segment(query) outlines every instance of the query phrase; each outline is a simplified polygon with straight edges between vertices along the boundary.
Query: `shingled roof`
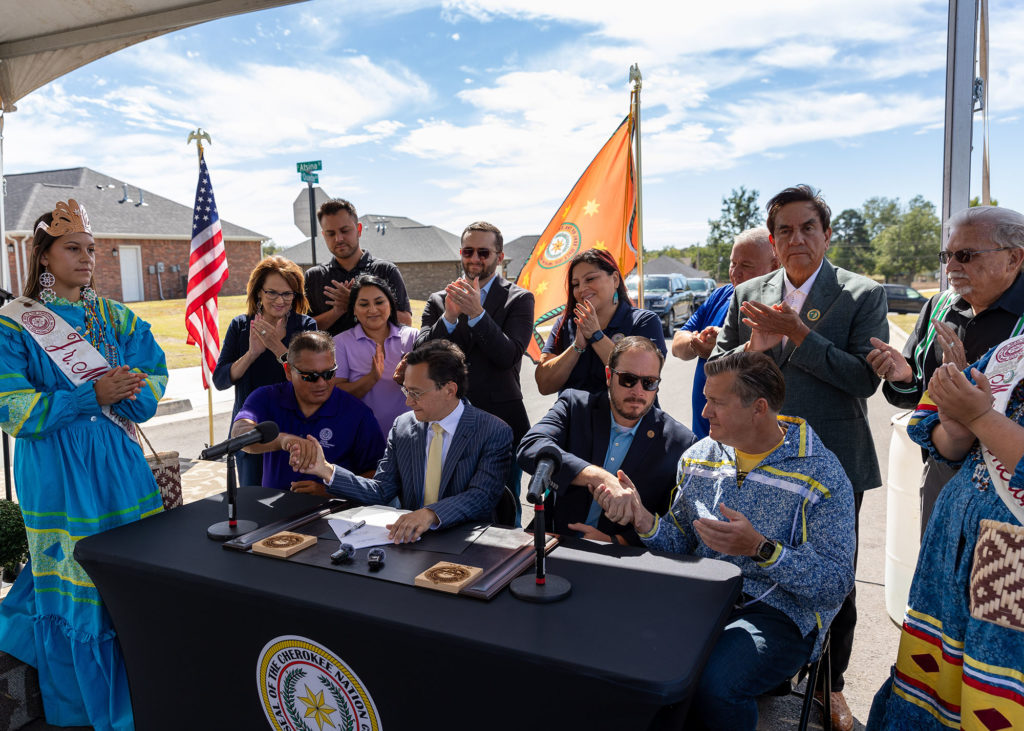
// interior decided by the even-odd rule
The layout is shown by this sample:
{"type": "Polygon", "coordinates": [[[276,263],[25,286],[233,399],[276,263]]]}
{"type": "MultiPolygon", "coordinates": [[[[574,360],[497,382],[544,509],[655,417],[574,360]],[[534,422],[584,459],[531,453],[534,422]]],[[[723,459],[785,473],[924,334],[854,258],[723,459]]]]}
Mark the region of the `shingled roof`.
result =
{"type": "MultiPolygon", "coordinates": [[[[458,236],[435,226],[428,226],[406,217],[374,214],[367,214],[358,218],[363,227],[360,242],[361,248],[370,252],[374,257],[390,261],[398,265],[434,262],[460,262],[460,240],[458,236]]],[[[302,266],[312,265],[309,239],[277,253],[302,266]]],[[[330,261],[332,256],[318,232],[316,239],[316,258],[318,265],[330,261]]]]}
{"type": "MultiPolygon", "coordinates": [[[[85,167],[6,175],[7,193],[4,201],[7,233],[22,234],[31,233],[34,222],[39,215],[52,209],[56,201],[73,198],[86,207],[96,237],[133,238],[191,239],[192,209],[146,190],[120,180],[85,167]]],[[[224,240],[265,241],[269,237],[229,222],[221,217],[224,240]]]]}

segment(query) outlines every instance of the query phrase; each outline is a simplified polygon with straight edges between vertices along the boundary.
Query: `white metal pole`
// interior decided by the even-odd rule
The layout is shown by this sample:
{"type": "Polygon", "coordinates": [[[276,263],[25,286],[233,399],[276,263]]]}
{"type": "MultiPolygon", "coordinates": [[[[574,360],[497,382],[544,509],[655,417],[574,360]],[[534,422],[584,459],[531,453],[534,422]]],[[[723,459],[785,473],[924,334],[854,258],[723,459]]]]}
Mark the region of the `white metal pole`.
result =
{"type": "MultiPolygon", "coordinates": [[[[953,214],[967,207],[970,199],[970,179],[976,28],[976,0],[949,0],[946,91],[942,207],[942,219],[943,223],[953,214]]],[[[940,289],[947,287],[945,268],[940,266],[940,289]]],[[[943,249],[946,241],[946,234],[943,228],[943,249]]]]}

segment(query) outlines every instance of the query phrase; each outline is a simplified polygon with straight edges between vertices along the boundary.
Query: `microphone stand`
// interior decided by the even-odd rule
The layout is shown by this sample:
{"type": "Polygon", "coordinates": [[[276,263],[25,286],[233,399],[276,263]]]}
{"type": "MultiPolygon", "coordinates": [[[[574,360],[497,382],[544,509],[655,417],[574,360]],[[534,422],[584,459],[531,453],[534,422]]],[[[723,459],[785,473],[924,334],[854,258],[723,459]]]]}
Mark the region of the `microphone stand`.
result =
{"type": "Polygon", "coordinates": [[[534,503],[535,516],[534,523],[534,543],[536,554],[536,573],[534,577],[523,575],[513,580],[510,585],[510,592],[518,599],[535,603],[551,603],[566,598],[571,592],[571,583],[565,578],[554,575],[545,575],[545,549],[547,540],[544,502],[550,491],[550,479],[544,479],[540,490],[534,490],[532,485],[528,495],[528,501],[534,503]]]}
{"type": "Polygon", "coordinates": [[[216,523],[208,527],[207,536],[212,540],[221,542],[241,536],[254,530],[258,527],[257,523],[247,520],[237,520],[237,508],[236,504],[237,480],[234,457],[234,452],[229,451],[226,456],[227,464],[227,500],[228,520],[216,523]]]}

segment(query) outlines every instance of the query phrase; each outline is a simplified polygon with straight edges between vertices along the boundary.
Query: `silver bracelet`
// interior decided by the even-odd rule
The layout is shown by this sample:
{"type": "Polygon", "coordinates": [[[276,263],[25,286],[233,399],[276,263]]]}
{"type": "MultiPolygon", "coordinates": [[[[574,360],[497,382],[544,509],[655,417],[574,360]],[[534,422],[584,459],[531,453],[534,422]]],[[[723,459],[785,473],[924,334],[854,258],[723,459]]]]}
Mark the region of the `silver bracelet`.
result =
{"type": "Polygon", "coordinates": [[[572,343],[571,347],[576,353],[581,355],[586,351],[586,347],[581,348],[579,347],[574,343],[572,343]]]}

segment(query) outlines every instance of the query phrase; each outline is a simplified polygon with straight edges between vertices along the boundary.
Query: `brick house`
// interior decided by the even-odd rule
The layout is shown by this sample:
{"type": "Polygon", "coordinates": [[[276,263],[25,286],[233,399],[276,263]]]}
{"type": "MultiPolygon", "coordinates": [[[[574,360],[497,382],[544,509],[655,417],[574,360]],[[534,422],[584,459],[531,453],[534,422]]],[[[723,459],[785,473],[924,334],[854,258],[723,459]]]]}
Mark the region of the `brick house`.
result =
{"type": "MultiPolygon", "coordinates": [[[[461,274],[460,237],[435,226],[427,226],[406,217],[369,214],[359,217],[362,228],[360,247],[375,257],[393,262],[400,270],[410,298],[424,300],[432,293],[443,288],[461,274]]],[[[277,253],[300,265],[304,271],[312,267],[311,243],[307,240],[277,253]]],[[[316,263],[323,264],[333,258],[318,231],[316,239],[316,263]]]]}
{"type": "MultiPolygon", "coordinates": [[[[6,175],[6,249],[14,294],[21,294],[27,268],[35,220],[60,200],[75,199],[86,207],[96,244],[95,284],[99,294],[124,302],[185,298],[191,238],[192,209],[88,168],[80,168],[6,175]]],[[[229,277],[221,291],[222,296],[244,294],[249,274],[261,258],[261,245],[268,237],[221,219],[229,267],[229,277]]]]}

